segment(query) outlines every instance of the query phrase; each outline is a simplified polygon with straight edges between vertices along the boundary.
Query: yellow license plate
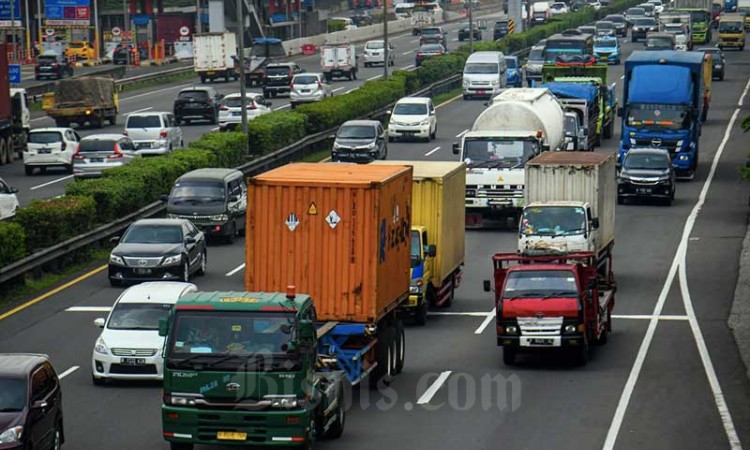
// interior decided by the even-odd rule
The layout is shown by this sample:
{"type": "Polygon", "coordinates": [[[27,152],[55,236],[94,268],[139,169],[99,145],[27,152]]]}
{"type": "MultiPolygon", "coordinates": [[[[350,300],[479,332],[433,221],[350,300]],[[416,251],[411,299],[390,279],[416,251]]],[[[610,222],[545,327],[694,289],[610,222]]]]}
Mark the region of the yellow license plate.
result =
{"type": "Polygon", "coordinates": [[[243,432],[225,432],[221,431],[217,433],[217,439],[222,440],[241,441],[245,441],[247,437],[247,433],[243,432]]]}

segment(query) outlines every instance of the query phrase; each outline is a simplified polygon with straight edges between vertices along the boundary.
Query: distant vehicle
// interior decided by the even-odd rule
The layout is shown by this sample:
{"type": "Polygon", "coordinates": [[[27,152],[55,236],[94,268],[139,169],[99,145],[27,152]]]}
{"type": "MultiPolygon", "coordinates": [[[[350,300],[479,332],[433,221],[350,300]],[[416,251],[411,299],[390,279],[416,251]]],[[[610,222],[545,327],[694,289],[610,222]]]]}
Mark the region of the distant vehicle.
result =
{"type": "Polygon", "coordinates": [[[509,34],[509,23],[507,19],[502,19],[497,21],[496,20],[493,30],[493,40],[498,40],[504,37],[509,34]]]}
{"type": "Polygon", "coordinates": [[[112,63],[116,65],[125,64],[131,63],[132,54],[133,44],[125,43],[121,43],[113,50],[112,63]]]}
{"type": "Polygon", "coordinates": [[[623,37],[627,37],[628,28],[628,24],[626,20],[624,15],[618,14],[612,14],[606,16],[603,20],[612,22],[615,26],[616,34],[623,37]]]}
{"type": "Polygon", "coordinates": [[[585,26],[581,26],[577,27],[577,30],[583,34],[595,35],[596,33],[596,28],[595,26],[587,25],[583,25],[585,26]]]}
{"type": "Polygon", "coordinates": [[[164,345],[164,337],[160,337],[158,333],[160,319],[167,317],[179,298],[188,293],[197,292],[195,284],[178,282],[147,282],[128,288],[117,298],[107,318],[96,318],[94,324],[102,330],[94,345],[91,364],[93,385],[104,385],[107,380],[163,380],[163,359],[161,350],[164,345]]]}
{"type": "Polygon", "coordinates": [[[603,21],[597,21],[595,24],[596,34],[594,35],[598,37],[603,36],[616,36],[617,32],[614,22],[607,21],[601,20],[603,21]]]}
{"type": "Polygon", "coordinates": [[[415,64],[418,68],[426,60],[433,57],[443,55],[447,53],[447,52],[444,46],[440,44],[426,44],[420,46],[416,54],[415,59],[415,64]]]}
{"type": "Polygon", "coordinates": [[[148,156],[163,155],[168,153],[177,148],[184,146],[182,130],[179,127],[173,114],[168,112],[142,112],[128,115],[126,122],[124,134],[131,138],[136,147],[136,153],[142,156],[148,156]]]}
{"type": "Polygon", "coordinates": [[[448,48],[447,39],[447,32],[441,27],[426,27],[421,30],[420,40],[419,41],[420,45],[429,44],[441,44],[444,48],[448,48]]]}
{"type": "Polygon", "coordinates": [[[202,87],[196,86],[181,90],[174,102],[173,111],[177,125],[184,123],[189,125],[193,121],[205,120],[214,125],[218,123],[218,117],[219,101],[224,97],[211,87],[202,87]]]}
{"type": "Polygon", "coordinates": [[[690,37],[687,24],[681,23],[667,23],[662,25],[662,31],[665,32],[674,34],[675,38],[675,46],[674,50],[679,51],[692,51],[693,44],[690,37]]]}
{"type": "Polygon", "coordinates": [[[297,63],[291,62],[286,63],[278,63],[268,64],[265,69],[265,77],[263,81],[263,94],[265,98],[270,98],[282,94],[289,93],[292,79],[294,75],[305,72],[297,63]]]}
{"type": "Polygon", "coordinates": [[[411,14],[412,34],[415,35],[420,35],[422,31],[425,27],[432,27],[436,21],[442,18],[443,10],[437,2],[429,3],[419,2],[413,6],[411,14]]]}
{"type": "Polygon", "coordinates": [[[709,47],[705,48],[701,48],[696,51],[700,51],[711,54],[712,58],[712,77],[715,79],[722,80],[724,79],[726,62],[724,53],[721,49],[714,47],[709,47]]]}
{"type": "Polygon", "coordinates": [[[320,66],[326,80],[330,83],[335,78],[346,78],[349,80],[353,80],[357,78],[358,70],[358,58],[356,54],[356,45],[348,43],[325,45],[320,48],[320,66]]]}
{"type": "Polygon", "coordinates": [[[598,62],[602,63],[619,65],[621,61],[620,40],[614,36],[601,36],[594,39],[594,55],[598,62]]]}
{"type": "Polygon", "coordinates": [[[654,12],[657,16],[663,12],[664,10],[664,5],[662,1],[660,0],[648,0],[648,3],[652,4],[654,7],[654,12]]]}
{"type": "Polygon", "coordinates": [[[502,52],[494,51],[480,51],[472,54],[467,58],[463,71],[463,99],[466,100],[478,96],[485,96],[490,98],[500,90],[505,88],[507,84],[507,69],[505,57],[502,52]]]}
{"type": "Polygon", "coordinates": [[[95,50],[91,44],[87,41],[72,41],[68,43],[66,51],[66,55],[68,59],[77,60],[93,60],[95,57],[95,50]]]}
{"type": "Polygon", "coordinates": [[[645,49],[648,50],[658,51],[661,50],[675,50],[675,35],[671,33],[659,32],[649,33],[646,38],[645,49]]]}
{"type": "Polygon", "coordinates": [[[733,48],[738,49],[743,52],[746,40],[746,35],[744,27],[745,17],[741,14],[724,14],[719,17],[718,27],[719,37],[717,45],[718,49],[733,48]]]}
{"type": "Polygon", "coordinates": [[[339,22],[344,24],[344,30],[351,30],[359,28],[352,18],[344,17],[333,17],[328,19],[328,22],[339,22]]]}
{"type": "Polygon", "coordinates": [[[365,10],[358,10],[350,17],[353,23],[358,27],[368,26],[373,24],[373,19],[369,12],[365,10]]]}
{"type": "Polygon", "coordinates": [[[121,134],[93,134],[80,139],[76,152],[73,156],[73,173],[75,179],[90,178],[99,178],[105,170],[129,164],[134,158],[138,157],[134,143],[129,137],[121,134]]]}
{"type": "Polygon", "coordinates": [[[405,19],[410,17],[414,7],[414,3],[399,3],[394,6],[394,14],[397,19],[405,19]]]}
{"type": "Polygon", "coordinates": [[[437,128],[437,123],[436,110],[432,101],[429,97],[406,97],[398,101],[394,107],[393,111],[389,111],[390,116],[387,129],[389,142],[402,138],[408,139],[410,138],[423,140],[427,142],[436,138],[437,128]]]}
{"type": "Polygon", "coordinates": [[[323,73],[306,73],[295,75],[292,81],[292,90],[290,94],[290,100],[291,108],[294,109],[298,104],[303,103],[317,102],[333,95],[332,89],[325,79],[323,73]]]}
{"type": "Polygon", "coordinates": [[[473,40],[478,41],[482,41],[482,31],[475,22],[473,25],[473,32],[470,32],[470,27],[468,22],[462,24],[458,31],[458,41],[470,40],[473,36],[473,40]]]}
{"type": "Polygon", "coordinates": [[[26,175],[32,175],[34,170],[38,168],[41,173],[45,173],[48,167],[62,167],[68,173],[73,173],[73,156],[77,149],[78,144],[81,138],[72,128],[41,128],[31,130],[28,136],[27,148],[23,153],[23,162],[26,175]]]}
{"type": "Polygon", "coordinates": [[[656,20],[652,18],[642,17],[634,18],[632,22],[631,35],[631,42],[637,42],[641,39],[647,38],[648,34],[658,31],[658,26],[656,20]]]}
{"type": "MultiPolygon", "coordinates": [[[[219,117],[218,121],[220,130],[224,131],[237,129],[242,124],[241,103],[241,93],[235,93],[224,96],[219,103],[219,117]]],[[[246,92],[246,102],[245,106],[248,120],[252,120],[262,115],[272,112],[271,104],[261,93],[246,92]]]]}
{"type": "MultiPolygon", "coordinates": [[[[383,40],[371,40],[366,43],[364,49],[364,66],[369,67],[375,64],[384,64],[385,59],[384,42],[383,40]]],[[[388,58],[389,66],[395,66],[395,51],[396,47],[389,41],[388,52],[388,58]]]]}
{"type": "Polygon", "coordinates": [[[646,17],[645,9],[641,7],[630,7],[625,13],[626,20],[633,26],[633,21],[637,18],[642,18],[646,17]]]}
{"type": "Polygon", "coordinates": [[[56,127],[69,127],[73,122],[81,126],[88,123],[92,128],[102,128],[105,120],[115,126],[119,110],[119,95],[113,79],[108,76],[87,76],[87,77],[63,79],[55,83],[54,92],[45,93],[43,97],[42,108],[48,116],[55,120],[56,127]]]}
{"type": "Polygon", "coordinates": [[[0,408],[3,418],[2,447],[10,449],[60,449],[65,440],[61,386],[60,380],[47,355],[26,353],[22,354],[0,354],[0,408]]]}
{"type": "Polygon", "coordinates": [[[6,219],[14,216],[18,207],[20,206],[16,194],[19,190],[15,187],[11,187],[0,177],[0,219],[6,219]]]}
{"type": "Polygon", "coordinates": [[[523,75],[521,71],[519,59],[517,56],[505,55],[506,71],[506,77],[507,79],[506,86],[519,87],[519,88],[523,86],[523,75]]]}
{"type": "Polygon", "coordinates": [[[563,2],[556,2],[551,5],[550,10],[550,14],[553,16],[558,15],[565,14],[569,12],[569,9],[567,4],[563,2]]]}
{"type": "Polygon", "coordinates": [[[586,6],[591,7],[595,10],[597,11],[602,8],[600,7],[602,6],[599,0],[587,0],[586,2],[586,6]]]}
{"type": "Polygon", "coordinates": [[[237,45],[235,33],[226,31],[227,32],[213,32],[197,34],[193,35],[194,69],[200,78],[201,83],[212,82],[218,78],[223,78],[226,83],[231,79],[238,80],[239,76],[237,65],[237,45]]]}
{"type": "Polygon", "coordinates": [[[532,47],[526,60],[524,67],[524,72],[527,84],[530,88],[534,82],[541,82],[542,78],[542,70],[544,62],[544,44],[538,44],[532,47]]]}
{"type": "Polygon", "coordinates": [[[40,80],[45,78],[56,79],[60,79],[66,76],[74,76],[74,69],[72,64],[64,57],[56,53],[51,52],[49,53],[44,53],[38,56],[35,67],[35,79],[40,80]]]}
{"type": "Polygon", "coordinates": [[[388,150],[385,130],[380,122],[375,120],[350,120],[341,125],[335,135],[332,152],[332,162],[347,162],[366,163],[376,160],[383,160],[387,159],[388,150]]]}
{"type": "Polygon", "coordinates": [[[551,16],[551,12],[550,3],[546,1],[539,1],[531,4],[531,19],[532,25],[535,25],[547,23],[551,16]]]}
{"type": "Polygon", "coordinates": [[[655,198],[660,199],[667,205],[671,205],[675,197],[676,176],[673,167],[672,160],[668,151],[660,148],[632,148],[625,156],[618,177],[618,204],[623,204],[627,198],[655,198]]]}
{"type": "Polygon", "coordinates": [[[638,6],[638,7],[643,8],[645,13],[646,18],[647,17],[655,17],[656,15],[655,9],[655,5],[651,3],[643,3],[639,5],[638,6]]]}

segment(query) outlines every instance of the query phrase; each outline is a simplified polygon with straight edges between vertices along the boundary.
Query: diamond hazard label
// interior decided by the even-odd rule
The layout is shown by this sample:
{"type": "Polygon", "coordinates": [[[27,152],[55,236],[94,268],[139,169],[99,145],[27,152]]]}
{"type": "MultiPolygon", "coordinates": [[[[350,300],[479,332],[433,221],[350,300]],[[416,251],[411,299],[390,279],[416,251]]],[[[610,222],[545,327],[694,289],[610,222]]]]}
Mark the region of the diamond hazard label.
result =
{"type": "Polygon", "coordinates": [[[333,230],[341,220],[341,219],[335,210],[331,210],[327,216],[326,217],[326,221],[333,230]]]}

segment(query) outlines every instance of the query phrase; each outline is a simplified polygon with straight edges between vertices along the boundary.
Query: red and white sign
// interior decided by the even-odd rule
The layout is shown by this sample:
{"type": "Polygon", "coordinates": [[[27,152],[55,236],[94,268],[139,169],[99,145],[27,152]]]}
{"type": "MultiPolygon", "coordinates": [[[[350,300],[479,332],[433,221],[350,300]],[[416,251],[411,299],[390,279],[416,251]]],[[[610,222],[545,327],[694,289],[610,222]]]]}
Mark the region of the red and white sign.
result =
{"type": "Polygon", "coordinates": [[[75,10],[76,18],[77,20],[90,19],[90,8],[87,6],[76,6],[75,10]]]}
{"type": "Polygon", "coordinates": [[[113,27],[111,31],[112,35],[115,36],[119,36],[121,33],[121,29],[118,27],[113,27]]]}
{"type": "Polygon", "coordinates": [[[190,29],[186,26],[182,26],[179,31],[181,36],[188,36],[190,33],[190,29]]]}

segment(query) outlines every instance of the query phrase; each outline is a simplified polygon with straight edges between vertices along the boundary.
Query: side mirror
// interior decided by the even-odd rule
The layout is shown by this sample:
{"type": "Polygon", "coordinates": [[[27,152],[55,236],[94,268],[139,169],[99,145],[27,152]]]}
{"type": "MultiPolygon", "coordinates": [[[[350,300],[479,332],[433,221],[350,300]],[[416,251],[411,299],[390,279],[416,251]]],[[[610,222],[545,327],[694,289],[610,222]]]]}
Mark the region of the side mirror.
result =
{"type": "Polygon", "coordinates": [[[35,401],[32,405],[32,409],[43,409],[47,408],[48,404],[47,402],[42,400],[37,400],[39,401],[35,401]]]}
{"type": "Polygon", "coordinates": [[[112,236],[109,241],[112,243],[118,243],[121,237],[119,236],[112,236]]]}
{"type": "Polygon", "coordinates": [[[18,188],[14,187],[10,187],[10,192],[14,194],[19,192],[18,188]]]}
{"type": "Polygon", "coordinates": [[[491,284],[490,280],[484,280],[483,283],[483,290],[486,292],[491,292],[491,284]]]}
{"type": "Polygon", "coordinates": [[[187,244],[194,244],[196,243],[196,239],[193,237],[186,237],[185,242],[187,244]]]}
{"type": "Polygon", "coordinates": [[[334,135],[330,135],[329,134],[328,139],[335,140],[336,136],[334,135]]]}
{"type": "Polygon", "coordinates": [[[169,330],[169,326],[168,317],[161,317],[160,319],[159,317],[158,328],[158,332],[160,337],[166,337],[168,334],[169,330]]]}
{"type": "Polygon", "coordinates": [[[386,113],[386,115],[392,115],[392,110],[387,110],[386,113]]]}
{"type": "Polygon", "coordinates": [[[98,318],[94,320],[94,325],[98,327],[99,328],[104,328],[105,323],[105,319],[103,318],[98,318]]]}
{"type": "Polygon", "coordinates": [[[310,341],[314,340],[315,336],[315,328],[313,322],[309,320],[300,320],[298,327],[298,333],[300,340],[310,341]]]}
{"type": "Polygon", "coordinates": [[[617,110],[617,116],[619,117],[623,117],[624,112],[624,108],[620,107],[617,110]]]}
{"type": "Polygon", "coordinates": [[[459,143],[455,142],[452,145],[452,151],[454,155],[458,155],[460,152],[460,147],[459,143]]]}
{"type": "Polygon", "coordinates": [[[163,194],[160,196],[160,200],[163,202],[168,202],[169,196],[168,194],[163,194]]]}
{"type": "Polygon", "coordinates": [[[436,245],[432,244],[433,245],[429,245],[427,251],[427,256],[429,257],[433,257],[433,259],[436,255],[437,254],[436,245]]]}
{"type": "Polygon", "coordinates": [[[591,221],[591,226],[594,231],[600,227],[600,223],[599,218],[592,218],[591,221]]]}

